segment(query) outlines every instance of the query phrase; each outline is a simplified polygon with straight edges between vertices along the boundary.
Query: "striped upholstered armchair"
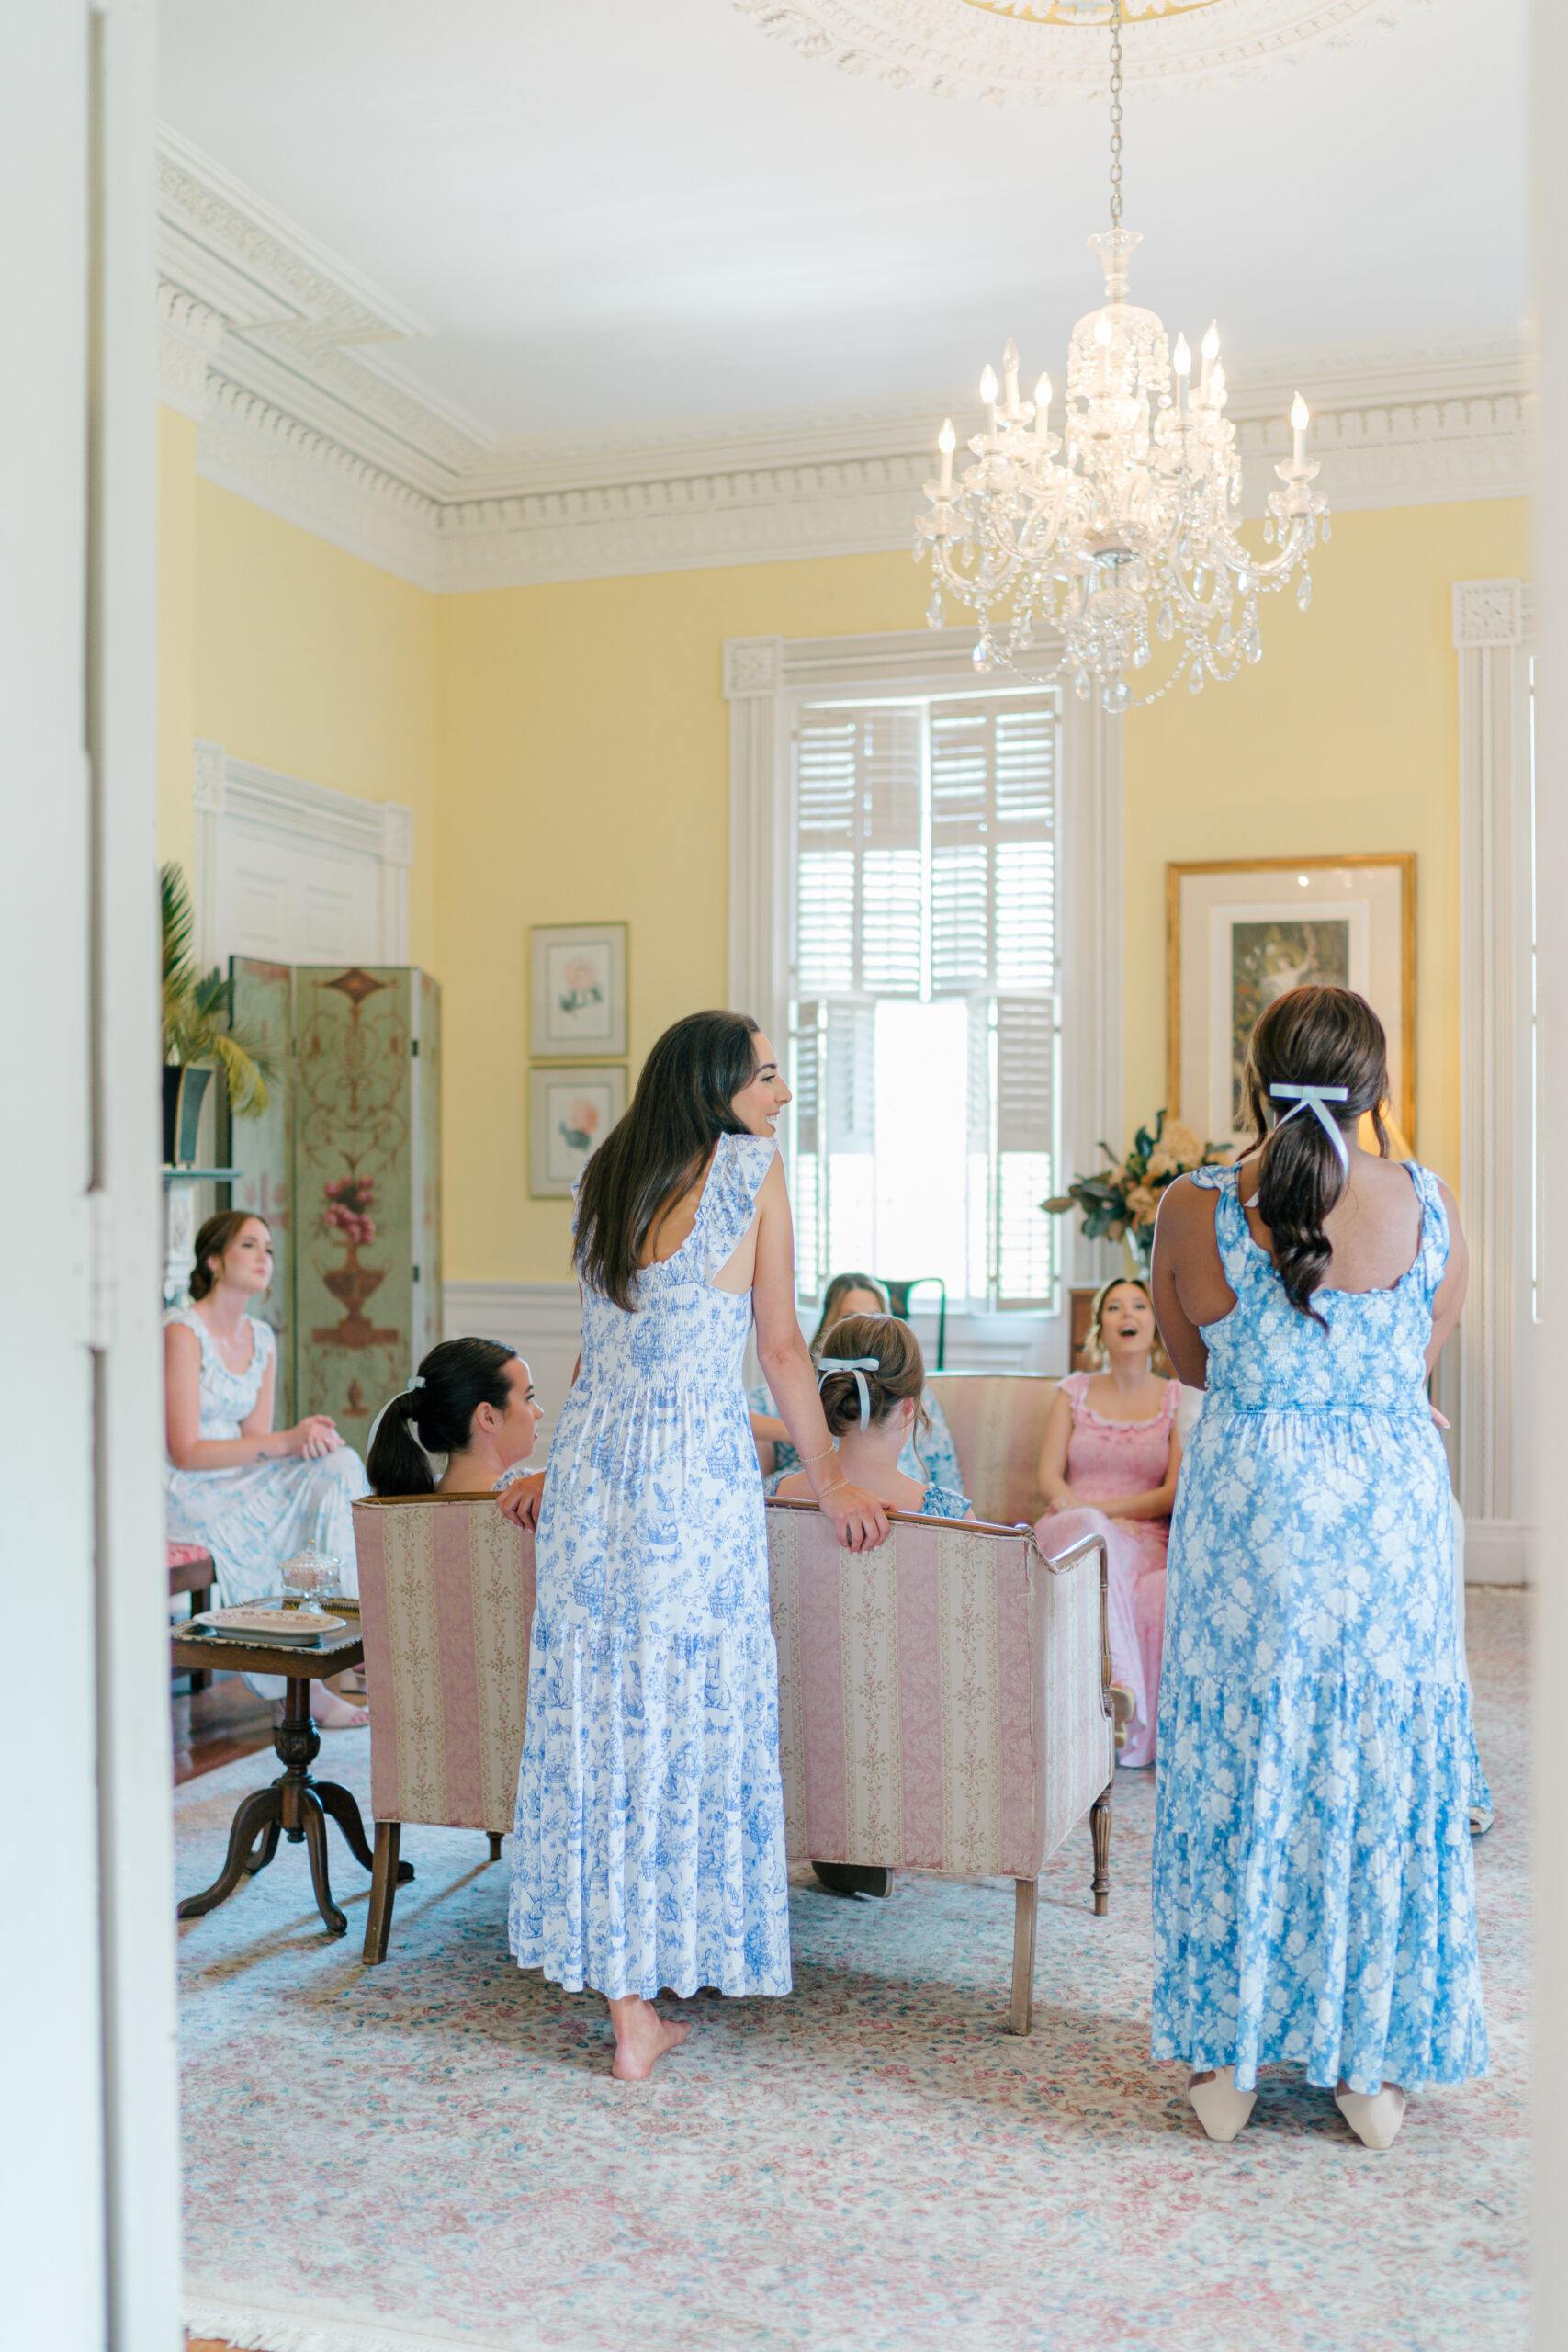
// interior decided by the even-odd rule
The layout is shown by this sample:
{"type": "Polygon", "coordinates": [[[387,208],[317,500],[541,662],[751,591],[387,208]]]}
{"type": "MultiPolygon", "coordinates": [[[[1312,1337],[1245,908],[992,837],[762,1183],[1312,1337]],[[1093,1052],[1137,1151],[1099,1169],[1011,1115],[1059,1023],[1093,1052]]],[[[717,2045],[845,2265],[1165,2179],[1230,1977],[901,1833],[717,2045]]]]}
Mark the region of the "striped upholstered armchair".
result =
{"type": "Polygon", "coordinates": [[[768,1506],[772,1613],[779,1659],[781,1743],[787,1849],[794,1859],[1015,1879],[1016,1903],[1010,2030],[1030,2031],[1038,1883],[1045,1861],[1087,1815],[1092,1832],[1094,1911],[1106,1911],[1114,1751],[1102,1539],[1091,1536],[1052,1561],[1027,1528],[895,1516],[887,1544],[868,1555],[845,1552],[815,1505],[774,1498],[768,1506]]]}
{"type": "Polygon", "coordinates": [[[531,1620],[535,1600],[534,1537],[504,1518],[492,1497],[368,1498],[353,1506],[367,1682],[371,1716],[374,1869],[363,1957],[371,1965],[386,1958],[398,1877],[400,1828],[406,1823],[486,1831],[493,1861],[512,1826],[525,1721],[531,1620]]]}

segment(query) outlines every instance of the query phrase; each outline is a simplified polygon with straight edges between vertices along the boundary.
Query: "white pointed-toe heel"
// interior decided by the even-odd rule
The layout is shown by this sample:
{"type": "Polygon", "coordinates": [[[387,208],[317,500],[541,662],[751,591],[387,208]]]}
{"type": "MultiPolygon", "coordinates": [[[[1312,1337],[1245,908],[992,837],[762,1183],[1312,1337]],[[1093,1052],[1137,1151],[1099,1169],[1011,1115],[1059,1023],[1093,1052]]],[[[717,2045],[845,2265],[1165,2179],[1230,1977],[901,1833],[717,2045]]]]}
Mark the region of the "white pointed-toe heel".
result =
{"type": "Polygon", "coordinates": [[[1384,2085],[1376,2095],[1366,2095],[1342,2088],[1334,2093],[1336,2103],[1354,2134],[1368,2149],[1382,2153],[1391,2147],[1404,2120],[1405,2105],[1404,2092],[1394,2086],[1384,2085]]]}
{"type": "Polygon", "coordinates": [[[1256,2091],[1239,2091],[1235,2086],[1234,2064],[1216,2070],[1209,2082],[1190,2082],[1186,2094],[1210,2141],[1224,2143],[1234,2141],[1247,2123],[1255,2104],[1256,2091]]]}

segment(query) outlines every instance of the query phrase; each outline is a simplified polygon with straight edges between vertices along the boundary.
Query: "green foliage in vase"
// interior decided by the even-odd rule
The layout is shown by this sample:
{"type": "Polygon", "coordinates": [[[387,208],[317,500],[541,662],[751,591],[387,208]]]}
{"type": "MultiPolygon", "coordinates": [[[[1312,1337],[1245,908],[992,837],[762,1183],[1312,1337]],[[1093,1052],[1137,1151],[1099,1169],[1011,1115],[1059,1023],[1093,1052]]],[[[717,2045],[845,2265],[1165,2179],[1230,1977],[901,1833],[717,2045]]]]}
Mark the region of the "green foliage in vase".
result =
{"type": "Polygon", "coordinates": [[[266,1109],[276,1071],[261,1031],[232,1020],[231,984],[216,967],[204,976],[197,972],[193,953],[194,916],[187,882],[179,865],[170,863],[161,867],[163,1042],[164,1065],[212,1067],[222,1072],[234,1115],[253,1118],[266,1109]]]}

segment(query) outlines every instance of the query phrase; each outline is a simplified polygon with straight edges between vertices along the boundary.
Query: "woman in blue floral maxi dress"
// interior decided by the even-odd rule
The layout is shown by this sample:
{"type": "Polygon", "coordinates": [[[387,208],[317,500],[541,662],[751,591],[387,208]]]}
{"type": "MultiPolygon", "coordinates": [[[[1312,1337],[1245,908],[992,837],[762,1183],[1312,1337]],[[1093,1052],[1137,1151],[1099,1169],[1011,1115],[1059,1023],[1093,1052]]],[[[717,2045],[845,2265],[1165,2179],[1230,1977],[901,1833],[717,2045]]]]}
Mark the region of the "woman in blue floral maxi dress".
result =
{"type": "Polygon", "coordinates": [[[792,1238],[773,1125],[789,1097],[766,1039],[743,1016],[711,1012],[678,1023],[653,1047],[629,1111],[581,1182],[575,1256],[584,1300],[581,1364],[555,1428],[544,1481],[520,1480],[502,1507],[525,1523],[537,1509],[537,1584],[515,1823],[509,1940],[516,1961],[574,1991],[593,1986],[610,2001],[619,2076],[637,2080],[686,2033],[649,2006],[663,1987],[684,1998],[708,1985],[730,1996],[786,1994],[791,1986],[788,1894],[763,1494],[741,1377],[755,1306],[761,1360],[824,1510],[850,1548],[869,1548],[886,1537],[886,1513],[838,1472],[810,1360],[795,1316],[792,1238]]]}
{"type": "Polygon", "coordinates": [[[1190,2096],[1211,2136],[1229,2140],[1246,2120],[1259,2065],[1292,2061],[1329,2090],[1368,2146],[1390,2144],[1410,2086],[1458,2083],[1487,2070],[1468,1815],[1480,1783],[1452,1586],[1450,1479],[1425,1388],[1428,1365],[1460,1301],[1445,1297],[1434,1342],[1434,1306],[1450,1261],[1450,1223],[1438,1179],[1355,1149],[1355,1119],[1385,1091],[1381,1026],[1362,1001],[1339,989],[1304,989],[1280,998],[1254,1032],[1249,1069],[1258,1099],[1277,1085],[1263,1159],[1197,1172],[1162,1211],[1155,1273],[1162,1331],[1184,1378],[1204,1380],[1208,1396],[1183,1464],[1170,1537],[1155,1849],[1153,2054],[1196,2069],[1190,2096]],[[1365,1253],[1383,1248],[1382,1281],[1365,1253]]]}

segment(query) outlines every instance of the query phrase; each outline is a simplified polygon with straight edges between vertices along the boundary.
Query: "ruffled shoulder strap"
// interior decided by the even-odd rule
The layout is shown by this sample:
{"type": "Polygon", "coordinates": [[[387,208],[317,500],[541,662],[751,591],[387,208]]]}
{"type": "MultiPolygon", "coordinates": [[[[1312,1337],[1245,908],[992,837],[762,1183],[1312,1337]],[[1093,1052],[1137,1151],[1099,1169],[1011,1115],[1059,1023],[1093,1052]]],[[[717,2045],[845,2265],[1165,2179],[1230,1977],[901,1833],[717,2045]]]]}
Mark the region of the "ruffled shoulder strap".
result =
{"type": "Polygon", "coordinates": [[[1062,1377],[1058,1384],[1059,1392],[1066,1396],[1072,1416],[1076,1423],[1079,1407],[1086,1396],[1091,1374],[1078,1370],[1062,1377]]]}
{"type": "Polygon", "coordinates": [[[1450,1224],[1438,1181],[1434,1172],[1414,1161],[1406,1163],[1422,1209],[1422,1226],[1418,1258],[1425,1292],[1429,1299],[1440,1285],[1447,1268],[1450,1248],[1450,1224]]]}
{"type": "Polygon", "coordinates": [[[1239,1196],[1239,1169],[1235,1165],[1204,1167],[1192,1171],[1189,1180],[1201,1188],[1216,1192],[1215,1237],[1223,1268],[1231,1288],[1238,1294],[1247,1268],[1250,1238],[1239,1196]]]}
{"type": "Polygon", "coordinates": [[[211,1336],[187,1295],[164,1310],[161,1320],[164,1329],[177,1325],[185,1327],[195,1333],[204,1350],[211,1343],[211,1336]]]}
{"type": "Polygon", "coordinates": [[[699,1207],[693,1236],[697,1239],[703,1280],[712,1282],[721,1272],[744,1237],[755,1215],[758,1196],[779,1148],[773,1138],[749,1135],[720,1135],[699,1207]]]}
{"type": "Polygon", "coordinates": [[[276,1334],[271,1325],[261,1317],[257,1316],[251,1318],[254,1326],[256,1360],[264,1367],[276,1352],[276,1334]]]}

